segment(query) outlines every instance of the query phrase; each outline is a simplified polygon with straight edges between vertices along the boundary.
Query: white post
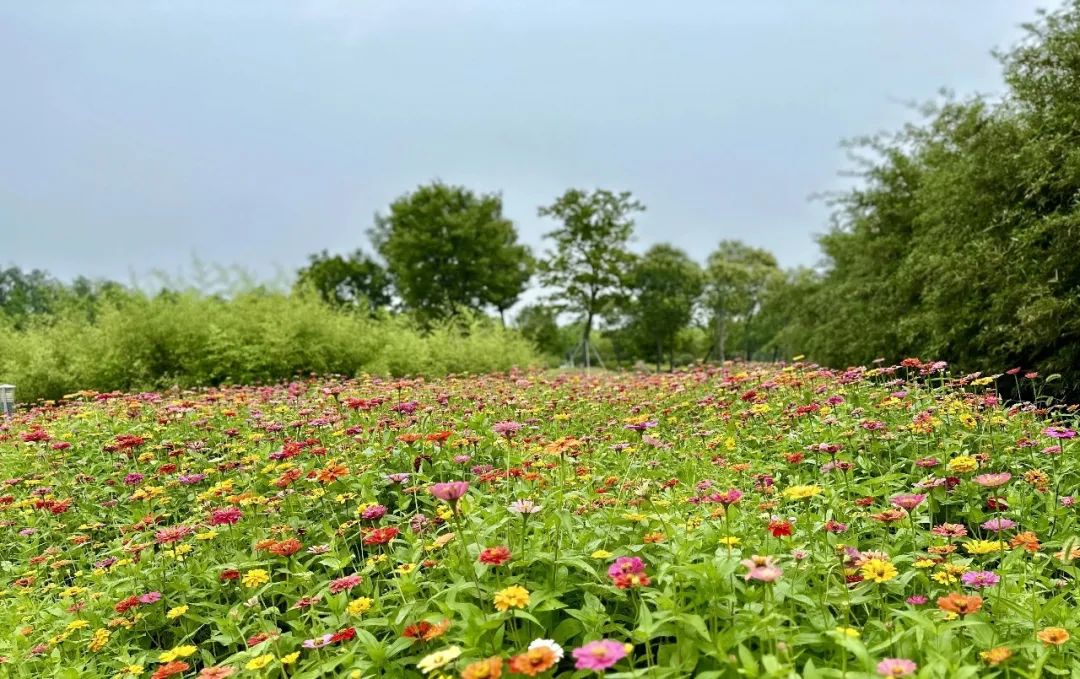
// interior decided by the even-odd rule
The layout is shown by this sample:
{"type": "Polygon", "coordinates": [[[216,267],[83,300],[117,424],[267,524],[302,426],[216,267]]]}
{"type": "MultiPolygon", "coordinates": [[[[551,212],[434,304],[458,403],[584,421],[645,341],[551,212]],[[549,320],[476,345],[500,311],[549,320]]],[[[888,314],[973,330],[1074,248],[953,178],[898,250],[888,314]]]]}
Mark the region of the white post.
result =
{"type": "Polygon", "coordinates": [[[0,414],[6,417],[10,417],[14,414],[15,402],[15,385],[9,384],[0,384],[0,414]]]}

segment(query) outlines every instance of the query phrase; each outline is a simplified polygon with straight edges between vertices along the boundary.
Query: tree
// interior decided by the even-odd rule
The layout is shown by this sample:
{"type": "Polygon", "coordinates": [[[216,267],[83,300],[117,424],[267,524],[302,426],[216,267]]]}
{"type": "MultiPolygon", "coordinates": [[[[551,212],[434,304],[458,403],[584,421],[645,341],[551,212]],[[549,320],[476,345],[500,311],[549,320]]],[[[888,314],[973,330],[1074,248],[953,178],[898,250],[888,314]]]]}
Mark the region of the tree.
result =
{"type": "Polygon", "coordinates": [[[714,333],[713,353],[720,362],[726,358],[726,343],[729,333],[729,327],[733,321],[742,320],[742,332],[747,360],[751,358],[753,344],[750,331],[753,320],[762,303],[763,295],[771,280],[782,275],[774,255],[766,250],[749,246],[740,241],[724,240],[708,258],[705,273],[706,282],[705,295],[705,304],[711,316],[714,333]]]}
{"type": "Polygon", "coordinates": [[[515,321],[515,325],[519,332],[534,344],[537,349],[549,355],[556,356],[562,356],[565,351],[563,337],[558,324],[558,314],[554,308],[540,304],[533,304],[524,307],[518,312],[515,321]]]}
{"type": "Polygon", "coordinates": [[[307,288],[313,289],[325,303],[338,307],[353,307],[364,305],[373,310],[388,306],[391,301],[389,276],[384,267],[359,249],[346,257],[339,255],[330,255],[325,251],[310,256],[308,265],[299,270],[295,288],[299,290],[307,288]]]}
{"type": "Polygon", "coordinates": [[[614,193],[606,190],[584,191],[570,188],[551,205],[539,208],[539,216],[561,220],[564,226],[544,235],[554,242],[554,249],[548,252],[540,267],[541,284],[554,290],[551,299],[560,310],[570,310],[581,314],[583,320],[581,346],[585,353],[586,367],[590,365],[590,337],[596,317],[625,297],[626,279],[635,256],[627,249],[632,235],[634,223],[632,215],[645,209],[629,192],[614,193]]]}
{"type": "Polygon", "coordinates": [[[674,369],[674,355],[675,341],[680,331],[689,324],[697,301],[703,290],[703,278],[701,268],[684,252],[668,244],[659,244],[650,248],[637,262],[632,273],[633,299],[629,306],[631,324],[647,351],[654,352],[658,372],[666,350],[670,369],[674,369]]]}
{"type": "MultiPolygon", "coordinates": [[[[1080,235],[1080,99],[1075,95],[1080,77],[1080,0],[1071,0],[1060,12],[1045,14],[1028,27],[1028,39],[1001,56],[1008,91],[999,99],[949,97],[923,109],[924,118],[892,134],[860,140],[854,145],[863,152],[862,181],[835,199],[834,228],[819,240],[826,257],[823,275],[815,284],[803,287],[805,312],[794,316],[799,343],[814,360],[838,366],[869,362],[880,356],[894,362],[909,356],[945,359],[959,371],[995,373],[1016,367],[1061,374],[1077,398],[1080,382],[1080,259],[1074,254],[1080,235]]],[[[1011,379],[998,386],[1013,387],[1011,379]]]]}
{"type": "Polygon", "coordinates": [[[15,266],[0,270],[0,312],[14,320],[18,326],[31,316],[53,313],[64,293],[63,285],[43,270],[35,270],[25,272],[15,266]]]}
{"type": "Polygon", "coordinates": [[[502,200],[498,194],[477,194],[463,187],[434,182],[400,197],[392,203],[387,215],[376,215],[375,226],[369,232],[376,249],[385,261],[392,281],[405,306],[426,322],[452,317],[463,310],[482,310],[491,306],[501,314],[515,303],[531,276],[532,260],[529,248],[517,243],[517,233],[513,223],[502,215],[502,200]]]}

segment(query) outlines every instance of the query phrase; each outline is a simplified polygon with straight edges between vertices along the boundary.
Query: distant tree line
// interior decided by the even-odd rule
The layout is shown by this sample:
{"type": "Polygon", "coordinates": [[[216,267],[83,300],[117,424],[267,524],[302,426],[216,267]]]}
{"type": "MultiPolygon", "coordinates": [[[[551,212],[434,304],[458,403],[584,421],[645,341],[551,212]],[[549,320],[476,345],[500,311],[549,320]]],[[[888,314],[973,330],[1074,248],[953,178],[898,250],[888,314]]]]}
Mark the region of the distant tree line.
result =
{"type": "MultiPolygon", "coordinates": [[[[631,249],[635,217],[646,208],[628,192],[570,189],[537,212],[555,224],[540,255],[519,242],[515,224],[504,214],[501,196],[434,181],[396,199],[368,231],[373,252],[318,253],[298,272],[294,293],[314,295],[337,310],[371,315],[406,314],[423,328],[489,313],[511,323],[540,350],[560,361],[628,366],[643,360],[667,369],[696,360],[775,359],[799,354],[835,368],[914,356],[947,360],[960,370],[996,373],[1015,367],[1059,374],[1072,389],[1080,383],[1080,78],[1080,0],[1074,0],[1061,12],[1040,15],[1018,47],[1000,55],[1008,91],[1000,99],[947,97],[923,110],[924,119],[899,131],[852,141],[861,181],[849,191],[833,196],[833,227],[819,240],[824,258],[818,268],[782,269],[769,251],[724,239],[700,262],[670,244],[655,244],[639,255],[631,249]],[[527,305],[518,304],[531,283],[540,288],[527,305]]],[[[31,316],[117,294],[120,285],[82,280],[64,286],[40,271],[0,270],[0,311],[18,326],[31,316]]]]}

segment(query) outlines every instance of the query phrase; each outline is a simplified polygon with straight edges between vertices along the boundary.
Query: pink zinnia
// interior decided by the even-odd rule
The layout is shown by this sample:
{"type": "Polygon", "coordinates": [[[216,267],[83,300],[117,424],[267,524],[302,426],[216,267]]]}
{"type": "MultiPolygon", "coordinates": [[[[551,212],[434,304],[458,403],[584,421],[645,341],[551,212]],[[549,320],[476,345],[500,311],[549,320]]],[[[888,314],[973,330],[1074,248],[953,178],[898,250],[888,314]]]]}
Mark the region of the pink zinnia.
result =
{"type": "Polygon", "coordinates": [[[989,571],[970,571],[962,574],[961,579],[965,585],[976,588],[994,587],[1000,581],[1000,577],[994,573],[989,571]]]}
{"type": "Polygon", "coordinates": [[[575,669],[602,671],[611,667],[627,655],[630,645],[611,640],[601,640],[591,642],[573,650],[572,654],[576,661],[575,669]]]}
{"type": "Polygon", "coordinates": [[[1006,518],[993,518],[981,524],[981,527],[987,530],[997,532],[1011,529],[1017,526],[1015,522],[1006,518]]]}
{"type": "Polygon", "coordinates": [[[894,506],[910,511],[914,509],[926,499],[926,494],[906,494],[894,496],[890,501],[894,506]]]}
{"type": "Polygon", "coordinates": [[[429,493],[439,499],[449,502],[455,502],[465,495],[469,488],[469,482],[465,481],[455,481],[434,484],[428,487],[429,493]]]}
{"type": "Polygon", "coordinates": [[[1067,440],[1075,438],[1077,434],[1076,431],[1063,427],[1055,427],[1051,426],[1044,429],[1042,433],[1051,438],[1062,440],[1067,440]]]}
{"type": "Polygon", "coordinates": [[[638,557],[618,557],[608,570],[608,576],[614,578],[620,575],[642,573],[645,569],[644,562],[638,557]]]}
{"type": "Polygon", "coordinates": [[[1006,484],[1011,478],[1011,474],[1006,472],[992,473],[982,474],[974,477],[973,481],[979,485],[984,487],[991,488],[997,487],[1006,484]]]}
{"type": "Polygon", "coordinates": [[[879,675],[886,677],[902,677],[911,675],[917,670],[917,663],[907,659],[893,658],[886,658],[879,663],[876,668],[879,675]]]}
{"type": "Polygon", "coordinates": [[[739,502],[744,494],[740,490],[733,488],[729,488],[725,493],[718,493],[710,496],[710,500],[728,506],[739,502]]]}
{"type": "Polygon", "coordinates": [[[182,540],[194,532],[190,526],[182,525],[167,527],[160,530],[155,533],[155,540],[157,544],[168,544],[182,540]]]}
{"type": "Polygon", "coordinates": [[[509,439],[514,435],[522,428],[522,424],[515,421],[501,421],[494,424],[492,427],[493,432],[509,439]]]}
{"type": "Polygon", "coordinates": [[[361,576],[354,574],[335,579],[329,583],[329,591],[333,594],[350,590],[362,582],[361,576]]]}
{"type": "Polygon", "coordinates": [[[211,526],[222,525],[233,525],[239,522],[242,517],[242,512],[238,508],[232,507],[227,508],[216,509],[211,512],[209,522],[211,526]]]}
{"type": "Polygon", "coordinates": [[[945,537],[962,537],[966,535],[967,531],[966,527],[961,524],[944,523],[932,528],[931,531],[934,535],[945,537]]]}
{"type": "Polygon", "coordinates": [[[154,603],[160,600],[162,596],[159,592],[153,591],[139,596],[138,599],[139,603],[145,605],[154,603]]]}
{"type": "Polygon", "coordinates": [[[368,520],[376,520],[383,517],[387,512],[387,507],[381,504],[377,504],[366,508],[361,513],[361,519],[368,520]]]}
{"type": "Polygon", "coordinates": [[[748,559],[741,560],[740,564],[749,570],[744,576],[746,581],[754,580],[760,582],[770,583],[775,581],[782,576],[782,571],[779,567],[775,565],[773,557],[755,555],[748,559]]]}

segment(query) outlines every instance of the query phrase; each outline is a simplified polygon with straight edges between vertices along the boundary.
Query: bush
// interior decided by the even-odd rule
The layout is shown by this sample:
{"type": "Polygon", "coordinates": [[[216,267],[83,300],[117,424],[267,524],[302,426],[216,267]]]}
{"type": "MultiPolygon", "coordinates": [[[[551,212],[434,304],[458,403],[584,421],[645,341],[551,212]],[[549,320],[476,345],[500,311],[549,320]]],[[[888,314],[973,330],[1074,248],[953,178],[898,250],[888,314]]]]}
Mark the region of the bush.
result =
{"type": "Polygon", "coordinates": [[[357,375],[361,373],[438,375],[454,372],[483,372],[537,364],[538,358],[527,340],[487,319],[475,317],[444,323],[423,334],[405,317],[385,315],[377,318],[335,310],[310,297],[249,291],[227,300],[193,293],[166,293],[153,297],[137,294],[101,304],[92,316],[76,311],[36,319],[18,331],[10,323],[0,327],[0,381],[16,383],[20,400],[51,399],[82,389],[103,391],[273,382],[308,373],[357,375]]]}

